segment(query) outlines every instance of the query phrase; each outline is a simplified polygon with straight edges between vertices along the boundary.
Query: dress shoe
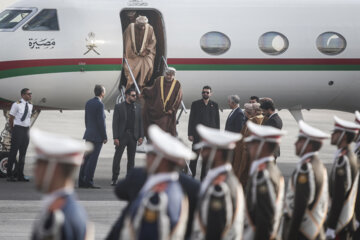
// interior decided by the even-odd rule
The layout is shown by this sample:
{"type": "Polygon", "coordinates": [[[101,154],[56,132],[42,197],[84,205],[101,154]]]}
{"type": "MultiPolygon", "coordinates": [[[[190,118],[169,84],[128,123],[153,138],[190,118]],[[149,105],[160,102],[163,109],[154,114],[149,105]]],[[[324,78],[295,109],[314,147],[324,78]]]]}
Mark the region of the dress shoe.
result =
{"type": "Polygon", "coordinates": [[[91,184],[86,187],[88,188],[97,189],[101,189],[101,187],[97,185],[93,184],[91,184]]]}
{"type": "Polygon", "coordinates": [[[27,177],[23,176],[24,177],[17,178],[17,181],[24,182],[29,182],[29,179],[27,177]]]}
{"type": "Polygon", "coordinates": [[[112,180],[111,182],[111,186],[116,186],[117,184],[117,180],[112,180]]]}
{"type": "Polygon", "coordinates": [[[88,186],[84,184],[78,184],[78,187],[81,188],[88,188],[88,186]]]}
{"type": "Polygon", "coordinates": [[[15,182],[18,180],[14,177],[8,177],[7,180],[9,182],[15,182]]]}

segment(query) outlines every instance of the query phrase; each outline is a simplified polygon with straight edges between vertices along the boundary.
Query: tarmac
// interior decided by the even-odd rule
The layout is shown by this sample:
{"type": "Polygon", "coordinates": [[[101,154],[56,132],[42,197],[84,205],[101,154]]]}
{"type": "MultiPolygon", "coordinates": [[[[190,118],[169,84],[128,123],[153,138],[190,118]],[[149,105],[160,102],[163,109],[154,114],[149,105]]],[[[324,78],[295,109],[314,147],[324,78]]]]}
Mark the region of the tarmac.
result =
{"type": "MultiPolygon", "coordinates": [[[[8,182],[4,178],[0,179],[0,239],[17,240],[30,238],[33,223],[37,216],[40,210],[42,195],[35,190],[32,170],[34,161],[34,150],[30,141],[25,163],[25,174],[31,178],[30,183],[8,182]]],[[[90,219],[95,225],[95,229],[96,239],[104,239],[115,221],[119,216],[126,202],[118,200],[114,194],[112,185],[110,186],[112,163],[113,155],[115,151],[112,139],[112,112],[106,112],[107,135],[108,133],[109,142],[103,146],[99,159],[95,174],[94,180],[96,184],[101,186],[101,189],[80,189],[76,188],[76,192],[81,203],[86,209],[90,219]]],[[[85,130],[84,121],[84,111],[65,111],[61,113],[58,111],[42,111],[34,127],[44,130],[67,135],[79,139],[81,139],[85,130]]],[[[278,158],[277,163],[287,181],[295,167],[298,160],[294,153],[294,145],[298,132],[297,123],[287,110],[281,110],[279,114],[283,121],[283,129],[287,131],[287,135],[282,139],[281,146],[281,156],[278,158]]],[[[333,128],[333,116],[335,115],[346,120],[354,121],[354,114],[345,112],[324,110],[304,110],[303,113],[304,118],[309,124],[322,130],[330,133],[333,128]]],[[[324,143],[319,155],[320,159],[325,163],[328,169],[331,165],[336,148],[330,145],[329,140],[324,143]]],[[[187,140],[187,132],[189,113],[182,115],[178,128],[179,137],[189,146],[192,144],[187,140]]],[[[140,153],[136,155],[135,166],[143,166],[145,157],[144,153],[140,153]]],[[[121,163],[121,168],[120,177],[124,177],[126,173],[126,153],[124,153],[121,163]]],[[[230,110],[224,110],[221,114],[221,128],[223,129],[230,110]]],[[[0,126],[4,126],[5,122],[4,117],[0,121],[0,126]]],[[[200,170],[198,169],[196,178],[199,178],[200,170]]]]}

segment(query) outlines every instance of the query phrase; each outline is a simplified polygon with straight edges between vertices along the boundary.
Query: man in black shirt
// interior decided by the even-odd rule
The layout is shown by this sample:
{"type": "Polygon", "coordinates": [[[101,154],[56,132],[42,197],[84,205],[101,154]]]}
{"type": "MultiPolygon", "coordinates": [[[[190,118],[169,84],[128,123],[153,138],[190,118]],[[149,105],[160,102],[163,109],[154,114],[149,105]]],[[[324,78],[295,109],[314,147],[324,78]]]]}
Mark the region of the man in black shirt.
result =
{"type": "MultiPolygon", "coordinates": [[[[199,124],[209,127],[219,129],[220,127],[220,121],[218,104],[210,99],[212,94],[212,90],[210,86],[204,86],[202,90],[202,99],[193,102],[191,106],[188,128],[188,137],[189,141],[193,142],[193,147],[196,143],[200,142],[200,138],[196,130],[196,126],[199,124]]],[[[199,151],[196,151],[197,155],[196,159],[190,162],[190,168],[192,172],[192,176],[195,177],[196,173],[196,167],[199,154],[199,151]]],[[[205,166],[202,166],[201,175],[202,180],[206,174],[205,170],[205,166]]]]}
{"type": "Polygon", "coordinates": [[[127,168],[127,174],[134,167],[134,163],[136,148],[136,144],[141,145],[143,140],[144,133],[141,112],[141,107],[139,104],[135,103],[136,99],[136,93],[134,89],[129,89],[125,92],[126,98],[125,102],[115,105],[113,117],[113,135],[114,143],[116,151],[113,159],[112,172],[112,180],[111,185],[115,186],[119,175],[120,169],[120,163],[125,147],[127,148],[127,155],[128,159],[127,168]]]}

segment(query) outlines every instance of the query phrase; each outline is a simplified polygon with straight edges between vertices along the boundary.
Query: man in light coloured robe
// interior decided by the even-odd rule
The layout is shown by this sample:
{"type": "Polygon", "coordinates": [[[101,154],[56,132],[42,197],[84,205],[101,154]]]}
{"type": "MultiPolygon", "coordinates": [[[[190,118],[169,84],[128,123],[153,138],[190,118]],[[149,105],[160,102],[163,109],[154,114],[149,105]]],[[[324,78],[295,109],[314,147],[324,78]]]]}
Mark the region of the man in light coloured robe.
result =
{"type": "MultiPolygon", "coordinates": [[[[136,18],[136,23],[130,23],[126,29],[124,33],[124,58],[126,58],[133,73],[135,79],[140,89],[142,89],[146,83],[150,80],[153,72],[154,62],[156,51],[156,39],[154,31],[152,26],[148,22],[148,18],[144,16],[140,16],[136,18]]],[[[126,89],[129,89],[133,83],[133,80],[126,63],[123,64],[127,82],[126,89]]]]}

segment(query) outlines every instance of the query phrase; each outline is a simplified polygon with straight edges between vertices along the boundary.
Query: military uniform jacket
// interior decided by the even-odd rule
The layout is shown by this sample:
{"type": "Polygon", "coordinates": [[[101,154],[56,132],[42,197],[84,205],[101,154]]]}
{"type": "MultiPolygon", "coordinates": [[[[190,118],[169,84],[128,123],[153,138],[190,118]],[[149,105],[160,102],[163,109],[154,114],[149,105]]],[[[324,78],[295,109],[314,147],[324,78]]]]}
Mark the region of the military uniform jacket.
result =
{"type": "Polygon", "coordinates": [[[133,239],[140,240],[180,240],[184,239],[188,217],[188,199],[186,195],[183,191],[178,181],[179,175],[175,172],[171,173],[163,173],[150,176],[136,198],[129,207],[124,220],[124,225],[120,234],[120,239],[129,240],[133,239]]]}
{"type": "Polygon", "coordinates": [[[244,208],[245,202],[242,187],[235,175],[233,174],[231,164],[226,164],[219,167],[209,170],[208,174],[202,183],[197,207],[194,218],[194,225],[191,239],[194,240],[212,239],[216,240],[225,239],[237,240],[242,238],[244,208]]]}
{"type": "Polygon", "coordinates": [[[274,163],[274,157],[270,156],[254,161],[252,164],[248,183],[246,187],[246,201],[247,207],[245,219],[243,239],[257,239],[261,240],[272,239],[277,239],[283,207],[284,197],[284,179],[279,169],[274,163]]]}
{"type": "Polygon", "coordinates": [[[331,202],[331,206],[329,210],[328,221],[328,227],[335,230],[337,234],[343,230],[348,227],[347,231],[354,231],[354,211],[356,198],[358,187],[358,181],[359,175],[357,163],[357,160],[353,152],[348,148],[344,148],[340,149],[336,152],[335,158],[329,178],[329,191],[331,202]]]}
{"type": "Polygon", "coordinates": [[[311,152],[304,155],[299,162],[291,177],[285,199],[285,218],[283,222],[284,239],[324,239],[325,237],[323,226],[326,216],[328,208],[328,182],[326,169],[318,157],[316,152],[311,152]]]}
{"type": "Polygon", "coordinates": [[[46,197],[45,206],[42,211],[38,220],[34,224],[32,236],[31,240],[45,240],[49,239],[60,240],[66,239],[67,240],[87,240],[94,239],[93,227],[88,222],[86,212],[77,202],[73,192],[60,190],[46,197]]]}

